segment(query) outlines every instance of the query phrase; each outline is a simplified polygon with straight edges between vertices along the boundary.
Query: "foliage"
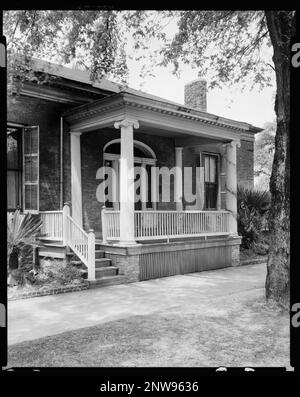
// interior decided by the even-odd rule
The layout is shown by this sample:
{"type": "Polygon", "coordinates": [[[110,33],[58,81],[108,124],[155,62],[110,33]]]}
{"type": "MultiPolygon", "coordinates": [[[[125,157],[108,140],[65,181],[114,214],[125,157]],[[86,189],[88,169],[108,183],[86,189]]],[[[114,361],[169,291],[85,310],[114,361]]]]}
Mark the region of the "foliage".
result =
{"type": "Polygon", "coordinates": [[[257,248],[258,250],[262,241],[258,241],[262,239],[262,233],[265,226],[267,214],[270,207],[270,195],[268,191],[253,190],[247,189],[239,186],[237,192],[238,216],[238,231],[242,238],[242,248],[257,248]]]}
{"type": "Polygon", "coordinates": [[[275,148],[275,143],[276,123],[267,123],[264,130],[260,133],[256,134],[255,140],[254,151],[254,166],[255,184],[256,188],[263,190],[269,190],[269,185],[272,168],[274,154],[275,148]]]}
{"type": "Polygon", "coordinates": [[[124,48],[125,41],[120,37],[117,20],[117,11],[110,10],[96,11],[84,10],[70,11],[36,10],[12,10],[4,12],[4,33],[7,37],[8,73],[8,85],[10,93],[19,91],[24,81],[28,80],[43,84],[50,77],[33,72],[31,65],[33,57],[55,61],[59,63],[67,64],[76,59],[76,63],[86,69],[90,69],[90,76],[92,81],[101,79],[108,72],[123,80],[127,73],[126,58],[124,48]]]}
{"type": "MultiPolygon", "coordinates": [[[[8,271],[10,278],[10,282],[22,283],[24,280],[24,274],[27,270],[26,266],[20,267],[20,259],[28,254],[29,247],[38,247],[39,245],[36,239],[42,226],[42,222],[39,215],[32,215],[31,213],[21,214],[19,210],[17,210],[13,213],[8,213],[7,218],[7,244],[8,266],[8,271]]],[[[32,263],[30,271],[35,266],[32,263]]]]}
{"type": "Polygon", "coordinates": [[[91,81],[100,80],[104,76],[109,74],[125,83],[128,71],[126,49],[128,39],[132,38],[134,42],[132,57],[140,63],[144,60],[144,77],[157,65],[173,65],[175,74],[179,75],[181,64],[188,63],[198,70],[201,76],[209,74],[210,87],[218,86],[230,82],[230,84],[245,81],[245,76],[250,77],[253,84],[262,86],[270,84],[272,73],[271,56],[267,49],[270,44],[264,11],[150,11],[84,10],[68,11],[36,10],[13,10],[4,12],[4,33],[8,37],[9,83],[12,87],[19,86],[26,78],[39,83],[50,78],[33,72],[30,66],[32,57],[51,60],[64,64],[71,64],[90,71],[91,81]],[[175,24],[176,35],[167,33],[169,25],[175,24]],[[156,45],[152,49],[154,41],[156,45]]]}
{"type": "Polygon", "coordinates": [[[84,282],[81,271],[77,268],[63,261],[51,260],[43,260],[40,268],[35,278],[34,283],[38,285],[47,285],[51,284],[62,285],[67,285],[73,283],[80,283],[84,282]]]}
{"type": "Polygon", "coordinates": [[[135,47],[143,49],[149,67],[156,65],[161,55],[160,65],[166,66],[169,64],[173,65],[173,73],[179,76],[182,65],[187,63],[197,70],[200,78],[209,75],[209,81],[210,87],[221,86],[225,84],[245,83],[247,79],[252,81],[252,86],[257,85],[261,87],[271,84],[273,67],[269,48],[271,44],[269,38],[265,15],[264,11],[204,11],[193,10],[189,11],[176,11],[158,12],[154,15],[148,12],[134,11],[129,12],[128,25],[138,26],[138,19],[140,24],[134,35],[135,47]],[[153,63],[149,62],[149,51],[150,47],[147,40],[153,37],[159,39],[161,43],[160,48],[155,48],[150,59],[153,63]],[[176,22],[177,33],[169,38],[166,32],[166,21],[171,22],[176,22]],[[144,28],[146,18],[147,22],[147,29],[144,28]]]}
{"type": "Polygon", "coordinates": [[[34,246],[38,246],[36,238],[42,226],[42,221],[39,215],[34,215],[29,212],[25,214],[21,214],[19,210],[17,210],[13,213],[8,213],[7,218],[7,247],[8,255],[10,255],[14,249],[20,250],[27,245],[34,246]]]}

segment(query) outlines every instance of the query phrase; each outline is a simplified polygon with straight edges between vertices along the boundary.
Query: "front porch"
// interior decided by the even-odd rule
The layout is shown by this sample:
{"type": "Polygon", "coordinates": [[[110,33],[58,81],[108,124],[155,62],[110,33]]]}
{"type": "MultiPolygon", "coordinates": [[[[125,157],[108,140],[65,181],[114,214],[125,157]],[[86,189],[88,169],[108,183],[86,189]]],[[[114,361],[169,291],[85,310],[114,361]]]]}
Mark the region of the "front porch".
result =
{"type": "Polygon", "coordinates": [[[71,218],[69,205],[65,204],[63,211],[49,211],[40,213],[43,220],[42,233],[50,239],[57,241],[61,239],[65,245],[71,248],[87,267],[88,271],[88,278],[91,282],[96,281],[97,261],[110,260],[113,267],[118,269],[118,275],[124,276],[122,282],[132,282],[174,275],[239,265],[239,253],[240,237],[229,234],[228,224],[229,213],[225,211],[135,211],[134,216],[135,244],[120,244],[120,216],[119,211],[102,209],[103,231],[105,237],[101,240],[96,240],[92,229],[87,233],[71,218]],[[95,245],[105,254],[105,259],[96,259],[95,245]]]}
{"type": "Polygon", "coordinates": [[[95,244],[99,245],[101,249],[128,282],[169,275],[229,266],[237,264],[240,239],[237,234],[237,214],[236,191],[237,185],[236,148],[239,144],[241,131],[246,128],[245,124],[226,120],[199,111],[176,107],[172,105],[127,94],[120,93],[87,105],[80,106],[65,113],[64,118],[69,127],[70,141],[70,193],[71,209],[66,205],[62,211],[47,211],[42,214],[44,222],[43,232],[50,238],[60,238],[87,266],[90,280],[95,280],[95,244]],[[173,183],[169,187],[173,200],[162,201],[163,190],[159,172],[159,167],[172,168],[173,183]],[[106,167],[111,167],[114,175],[110,183],[106,183],[113,199],[98,199],[99,187],[94,181],[101,178],[105,187],[106,167]],[[137,205],[135,184],[137,177],[134,168],[137,164],[140,170],[139,200],[137,205]],[[186,199],[186,190],[193,191],[193,184],[197,184],[193,202],[186,199]],[[193,171],[189,178],[184,173],[185,167],[191,167],[193,171]],[[102,164],[102,171],[97,170],[102,164]]]}

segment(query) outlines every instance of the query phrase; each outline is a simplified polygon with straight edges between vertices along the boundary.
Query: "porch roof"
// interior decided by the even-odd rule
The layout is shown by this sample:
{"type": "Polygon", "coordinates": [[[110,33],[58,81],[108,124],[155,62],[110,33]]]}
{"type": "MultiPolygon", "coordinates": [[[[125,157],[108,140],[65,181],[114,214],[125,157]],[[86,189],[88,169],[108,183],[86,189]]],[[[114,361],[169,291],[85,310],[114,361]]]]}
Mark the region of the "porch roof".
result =
{"type": "Polygon", "coordinates": [[[71,109],[64,113],[64,117],[70,125],[71,129],[76,131],[85,132],[110,126],[115,122],[128,117],[133,118],[139,121],[141,125],[154,127],[160,129],[166,129],[171,132],[175,133],[209,137],[213,139],[219,139],[230,140],[235,139],[239,140],[242,133],[252,136],[256,133],[262,131],[262,129],[247,123],[229,119],[174,103],[158,98],[144,97],[140,95],[129,93],[125,91],[111,95],[105,98],[71,109]]]}

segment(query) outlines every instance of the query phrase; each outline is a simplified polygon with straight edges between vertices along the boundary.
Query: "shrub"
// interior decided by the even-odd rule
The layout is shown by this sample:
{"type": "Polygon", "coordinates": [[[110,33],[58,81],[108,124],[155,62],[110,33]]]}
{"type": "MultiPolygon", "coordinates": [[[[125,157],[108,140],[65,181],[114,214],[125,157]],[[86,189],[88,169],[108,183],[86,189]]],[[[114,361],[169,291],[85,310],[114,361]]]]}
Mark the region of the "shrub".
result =
{"type": "Polygon", "coordinates": [[[31,213],[21,214],[19,210],[17,210],[13,213],[8,213],[7,220],[7,244],[8,266],[9,284],[22,284],[25,280],[26,273],[32,270],[35,264],[33,260],[26,262],[26,257],[28,257],[30,251],[35,247],[39,246],[36,238],[38,235],[42,226],[42,222],[39,215],[32,215],[31,213]]]}
{"type": "Polygon", "coordinates": [[[238,216],[238,232],[242,237],[242,247],[247,249],[252,248],[258,253],[263,254],[267,254],[267,246],[265,237],[263,237],[263,233],[268,212],[270,205],[270,195],[268,191],[252,190],[241,187],[238,187],[237,194],[238,216]]]}
{"type": "Polygon", "coordinates": [[[77,280],[76,282],[83,282],[82,274],[80,270],[76,267],[63,261],[51,260],[45,260],[41,264],[39,271],[35,279],[37,284],[51,284],[64,285],[73,283],[77,280]]]}

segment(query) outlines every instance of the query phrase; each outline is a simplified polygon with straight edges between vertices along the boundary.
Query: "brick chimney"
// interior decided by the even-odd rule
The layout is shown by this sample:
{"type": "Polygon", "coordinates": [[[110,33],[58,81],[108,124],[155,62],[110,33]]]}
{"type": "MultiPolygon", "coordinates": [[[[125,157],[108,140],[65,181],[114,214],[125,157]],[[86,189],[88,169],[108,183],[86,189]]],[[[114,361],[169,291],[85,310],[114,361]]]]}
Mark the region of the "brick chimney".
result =
{"type": "Polygon", "coordinates": [[[189,83],[186,84],[184,88],[184,102],[185,106],[197,109],[198,110],[206,112],[207,110],[207,82],[204,78],[200,78],[195,80],[194,80],[189,83]]]}

